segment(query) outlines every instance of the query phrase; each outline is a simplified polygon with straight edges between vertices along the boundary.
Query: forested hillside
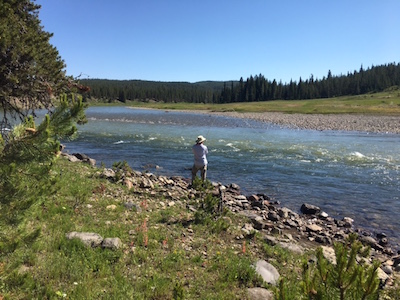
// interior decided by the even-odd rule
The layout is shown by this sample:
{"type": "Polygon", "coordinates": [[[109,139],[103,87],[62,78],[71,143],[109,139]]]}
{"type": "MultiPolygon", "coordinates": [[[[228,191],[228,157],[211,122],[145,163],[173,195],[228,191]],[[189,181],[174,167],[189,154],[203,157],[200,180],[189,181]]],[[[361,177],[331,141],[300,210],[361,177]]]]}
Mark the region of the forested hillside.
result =
{"type": "Polygon", "coordinates": [[[321,79],[316,78],[312,75],[307,79],[301,79],[285,83],[269,80],[262,75],[251,76],[245,80],[221,82],[209,81],[192,83],[184,82],[163,82],[132,80],[121,80],[89,79],[81,80],[82,84],[90,87],[90,91],[86,96],[86,100],[95,99],[103,101],[109,101],[118,100],[122,102],[129,100],[137,100],[146,101],[151,100],[168,102],[217,103],[249,102],[275,100],[279,99],[286,100],[292,100],[326,98],[349,95],[357,95],[372,92],[379,92],[394,86],[400,86],[400,64],[390,63],[383,65],[370,67],[366,70],[361,66],[360,71],[349,72],[345,75],[332,75],[331,70],[321,79]]]}

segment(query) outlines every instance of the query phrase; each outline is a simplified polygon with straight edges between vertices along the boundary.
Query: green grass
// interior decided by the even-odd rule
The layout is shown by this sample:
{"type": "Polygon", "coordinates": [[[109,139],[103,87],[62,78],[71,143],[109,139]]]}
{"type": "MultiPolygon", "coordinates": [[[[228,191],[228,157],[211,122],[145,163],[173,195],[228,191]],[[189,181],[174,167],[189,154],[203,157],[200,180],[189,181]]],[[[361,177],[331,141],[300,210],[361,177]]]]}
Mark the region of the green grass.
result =
{"type": "MultiPolygon", "coordinates": [[[[127,190],[122,186],[99,178],[96,174],[97,169],[80,164],[72,164],[60,158],[45,181],[51,180],[53,184],[51,188],[35,193],[25,194],[23,198],[14,199],[9,202],[37,200],[27,208],[17,224],[4,223],[7,208],[2,206],[0,245],[0,296],[6,299],[61,299],[65,296],[69,299],[173,299],[183,294],[184,299],[245,299],[245,287],[259,282],[251,265],[256,258],[250,254],[241,254],[241,243],[234,241],[239,229],[223,230],[211,235],[206,224],[190,224],[195,217],[187,211],[184,200],[173,207],[162,209],[158,202],[166,200],[159,196],[150,196],[127,190]],[[115,251],[97,248],[93,249],[85,247],[78,240],[68,240],[64,234],[71,231],[95,232],[104,237],[120,237],[125,247],[115,251]],[[139,204],[146,198],[148,206],[140,212],[124,209],[122,199],[129,199],[139,204]],[[115,209],[106,208],[113,204],[117,205],[115,209]],[[189,225],[193,234],[187,231],[189,225]]],[[[232,215],[238,225],[244,221],[232,215]]],[[[21,176],[21,181],[29,179],[21,176]]]]}
{"type": "MultiPolygon", "coordinates": [[[[277,112],[290,113],[313,114],[363,114],[386,115],[400,115],[400,90],[396,89],[392,89],[385,92],[353,96],[338,97],[326,99],[298,100],[292,100],[288,101],[282,100],[256,102],[242,103],[216,104],[188,103],[173,103],[151,102],[129,101],[123,105],[138,107],[171,110],[198,110],[222,112],[277,112]]],[[[121,102],[110,104],[92,104],[95,105],[121,105],[121,102]]]]}
{"type": "MultiPolygon", "coordinates": [[[[46,189],[31,189],[15,198],[11,194],[7,205],[0,206],[0,299],[246,299],[246,288],[262,285],[278,293],[279,287],[265,286],[255,272],[253,265],[258,259],[265,259],[277,267],[283,279],[282,284],[288,299],[301,299],[301,291],[298,283],[301,277],[301,265],[313,254],[296,255],[282,248],[265,244],[260,233],[244,240],[236,239],[241,233],[240,229],[247,220],[228,211],[218,212],[212,208],[216,203],[212,198],[196,199],[183,198],[172,207],[164,207],[159,203],[168,201],[155,189],[152,195],[136,190],[128,190],[120,184],[112,183],[98,176],[98,169],[82,164],[73,164],[60,157],[54,164],[47,177],[41,178],[39,182],[46,185],[46,189]],[[114,251],[106,249],[88,248],[76,240],[68,240],[65,235],[71,231],[95,232],[104,237],[119,237],[123,244],[122,248],[114,251]],[[15,209],[15,203],[22,202],[31,203],[18,211],[19,217],[10,223],[5,216],[15,209]],[[197,216],[186,208],[186,204],[198,206],[204,200],[204,211],[200,211],[197,216]],[[141,211],[126,210],[123,204],[127,199],[141,206],[141,211]],[[109,207],[115,205],[115,210],[109,207]]],[[[20,185],[29,187],[30,177],[20,173],[20,185]]]]}

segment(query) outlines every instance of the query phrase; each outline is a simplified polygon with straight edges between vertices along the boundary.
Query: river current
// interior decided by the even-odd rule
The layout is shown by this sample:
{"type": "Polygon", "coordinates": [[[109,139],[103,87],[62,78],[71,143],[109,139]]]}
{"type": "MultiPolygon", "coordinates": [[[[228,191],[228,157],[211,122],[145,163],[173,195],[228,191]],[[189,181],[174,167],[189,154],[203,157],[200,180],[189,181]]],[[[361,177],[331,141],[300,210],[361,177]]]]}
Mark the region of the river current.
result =
{"type": "Polygon", "coordinates": [[[378,233],[382,232],[387,234],[393,245],[400,246],[400,135],[357,132],[303,130],[284,128],[270,124],[251,120],[198,113],[140,109],[121,107],[89,107],[86,112],[89,122],[79,128],[79,135],[74,141],[63,141],[69,153],[82,152],[97,160],[98,166],[102,163],[110,168],[114,162],[125,161],[135,170],[147,170],[155,174],[171,176],[176,175],[189,178],[193,159],[191,149],[197,136],[202,134],[208,139],[205,143],[209,149],[209,159],[208,178],[212,181],[220,182],[226,185],[237,183],[244,194],[263,193],[280,202],[284,206],[298,212],[304,202],[316,205],[333,217],[340,219],[345,216],[353,218],[356,226],[378,233]]]}

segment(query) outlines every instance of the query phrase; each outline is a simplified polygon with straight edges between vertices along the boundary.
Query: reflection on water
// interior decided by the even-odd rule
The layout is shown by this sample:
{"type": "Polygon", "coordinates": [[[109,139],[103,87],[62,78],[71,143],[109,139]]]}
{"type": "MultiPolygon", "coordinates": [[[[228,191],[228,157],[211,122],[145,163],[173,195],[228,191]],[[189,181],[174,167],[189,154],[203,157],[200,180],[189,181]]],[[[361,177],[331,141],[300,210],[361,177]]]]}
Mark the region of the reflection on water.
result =
{"type": "Polygon", "coordinates": [[[399,192],[400,188],[400,136],[349,132],[294,130],[254,121],[202,114],[135,109],[119,107],[97,107],[88,109],[87,114],[89,123],[79,129],[81,134],[77,140],[65,144],[70,152],[82,152],[109,166],[114,162],[125,160],[135,169],[158,165],[159,169],[150,169],[153,173],[169,175],[179,175],[189,178],[192,161],[191,147],[196,137],[201,134],[207,138],[206,144],[209,149],[209,179],[225,184],[238,183],[245,193],[266,193],[293,210],[298,211],[302,203],[307,202],[317,205],[334,217],[348,216],[354,218],[357,225],[399,237],[400,222],[396,215],[400,212],[399,192]]]}

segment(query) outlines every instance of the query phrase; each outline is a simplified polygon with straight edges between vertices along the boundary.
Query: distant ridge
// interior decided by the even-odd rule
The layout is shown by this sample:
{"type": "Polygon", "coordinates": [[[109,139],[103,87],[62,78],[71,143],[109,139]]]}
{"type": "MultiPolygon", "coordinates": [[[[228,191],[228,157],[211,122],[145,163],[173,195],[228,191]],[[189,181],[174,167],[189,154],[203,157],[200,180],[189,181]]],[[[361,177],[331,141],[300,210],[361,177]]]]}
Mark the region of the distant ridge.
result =
{"type": "Polygon", "coordinates": [[[391,63],[365,69],[361,66],[358,71],[349,72],[345,75],[333,75],[330,70],[322,79],[314,78],[312,74],[308,79],[301,78],[297,81],[291,80],[288,84],[265,78],[262,74],[251,76],[244,81],[242,77],[237,81],[202,81],[193,83],[187,82],[169,82],[138,80],[82,79],[81,84],[90,86],[90,91],[84,96],[89,99],[116,100],[123,102],[127,100],[151,100],[167,102],[212,103],[223,103],[246,102],[277,100],[293,100],[327,98],[352,95],[357,95],[383,91],[391,87],[400,87],[400,64],[391,63]]]}

